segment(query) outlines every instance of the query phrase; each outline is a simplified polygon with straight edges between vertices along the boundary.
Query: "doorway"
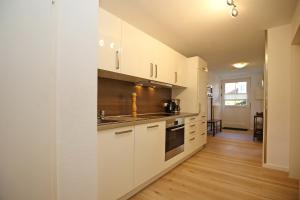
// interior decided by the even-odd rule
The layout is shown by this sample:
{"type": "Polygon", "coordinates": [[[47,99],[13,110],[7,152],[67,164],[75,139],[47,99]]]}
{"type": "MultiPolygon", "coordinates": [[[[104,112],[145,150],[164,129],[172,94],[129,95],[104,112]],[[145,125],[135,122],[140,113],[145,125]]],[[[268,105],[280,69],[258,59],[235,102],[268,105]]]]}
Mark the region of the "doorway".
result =
{"type": "Polygon", "coordinates": [[[221,87],[221,112],[223,123],[223,127],[233,129],[250,130],[251,103],[249,94],[250,90],[251,84],[250,78],[242,78],[244,79],[239,79],[223,80],[221,87]]]}

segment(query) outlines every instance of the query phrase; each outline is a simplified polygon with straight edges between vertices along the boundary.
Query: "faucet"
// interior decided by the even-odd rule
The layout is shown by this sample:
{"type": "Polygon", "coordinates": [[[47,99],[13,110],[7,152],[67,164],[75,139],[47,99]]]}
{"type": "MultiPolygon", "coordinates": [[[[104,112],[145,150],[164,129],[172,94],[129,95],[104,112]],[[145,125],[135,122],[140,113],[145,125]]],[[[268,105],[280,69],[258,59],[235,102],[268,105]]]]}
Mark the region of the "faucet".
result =
{"type": "Polygon", "coordinates": [[[105,110],[100,110],[100,112],[98,112],[98,114],[97,118],[100,120],[104,120],[105,116],[105,110]]]}

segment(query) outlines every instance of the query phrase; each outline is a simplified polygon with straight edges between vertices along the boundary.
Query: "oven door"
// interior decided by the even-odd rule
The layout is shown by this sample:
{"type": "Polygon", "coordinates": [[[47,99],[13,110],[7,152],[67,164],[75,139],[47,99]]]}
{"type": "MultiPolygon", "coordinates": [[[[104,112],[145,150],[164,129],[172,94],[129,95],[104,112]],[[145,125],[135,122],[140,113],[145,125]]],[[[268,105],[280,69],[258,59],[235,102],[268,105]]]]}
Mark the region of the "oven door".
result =
{"type": "Polygon", "coordinates": [[[179,126],[174,126],[166,129],[166,136],[165,155],[165,159],[166,161],[172,158],[180,153],[184,151],[184,125],[177,125],[179,126]]]}

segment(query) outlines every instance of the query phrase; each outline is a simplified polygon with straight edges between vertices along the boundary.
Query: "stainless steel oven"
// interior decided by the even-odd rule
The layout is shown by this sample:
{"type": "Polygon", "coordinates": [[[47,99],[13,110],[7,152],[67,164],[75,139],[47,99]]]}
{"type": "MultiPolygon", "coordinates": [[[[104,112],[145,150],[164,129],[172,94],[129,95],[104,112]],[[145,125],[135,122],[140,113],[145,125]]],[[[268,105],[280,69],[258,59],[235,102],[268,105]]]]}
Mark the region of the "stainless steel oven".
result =
{"type": "Polygon", "coordinates": [[[184,150],[184,118],[178,118],[176,119],[168,120],[166,124],[166,135],[165,154],[165,161],[166,161],[183,152],[184,150]]]}

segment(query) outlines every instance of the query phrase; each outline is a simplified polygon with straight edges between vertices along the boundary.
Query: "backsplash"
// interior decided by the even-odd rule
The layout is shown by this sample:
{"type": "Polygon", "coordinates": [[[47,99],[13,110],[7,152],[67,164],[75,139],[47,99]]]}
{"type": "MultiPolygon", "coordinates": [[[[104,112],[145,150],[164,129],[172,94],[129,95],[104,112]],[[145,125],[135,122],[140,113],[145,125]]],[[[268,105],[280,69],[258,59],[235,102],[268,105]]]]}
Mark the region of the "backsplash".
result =
{"type": "Polygon", "coordinates": [[[137,114],[149,113],[164,112],[163,103],[171,99],[172,92],[171,88],[155,88],[136,86],[131,82],[116,80],[105,78],[98,78],[98,110],[105,110],[106,115],[130,115],[132,110],[132,93],[136,91],[137,97],[137,114]]]}

